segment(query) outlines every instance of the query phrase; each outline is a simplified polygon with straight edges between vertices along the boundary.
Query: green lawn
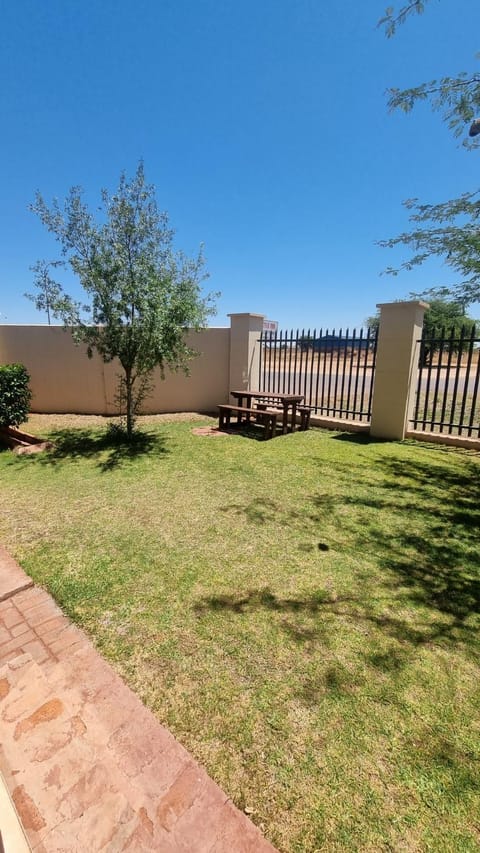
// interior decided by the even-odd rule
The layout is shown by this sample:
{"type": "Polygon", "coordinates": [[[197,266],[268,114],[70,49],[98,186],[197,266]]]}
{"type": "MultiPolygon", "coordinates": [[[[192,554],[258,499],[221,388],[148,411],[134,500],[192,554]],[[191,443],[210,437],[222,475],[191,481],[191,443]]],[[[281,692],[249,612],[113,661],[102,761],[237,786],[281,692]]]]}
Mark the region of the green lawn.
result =
{"type": "Polygon", "coordinates": [[[1,501],[0,539],[36,581],[49,589],[66,612],[89,632],[97,646],[147,704],[281,851],[478,851],[480,847],[480,648],[479,643],[480,555],[479,551],[480,487],[479,455],[421,444],[368,442],[364,437],[314,430],[263,442],[239,435],[215,438],[194,436],[191,429],[207,420],[148,419],[145,438],[129,453],[110,443],[99,419],[35,417],[28,426],[41,434],[51,430],[56,450],[28,458],[0,452],[1,501]]]}

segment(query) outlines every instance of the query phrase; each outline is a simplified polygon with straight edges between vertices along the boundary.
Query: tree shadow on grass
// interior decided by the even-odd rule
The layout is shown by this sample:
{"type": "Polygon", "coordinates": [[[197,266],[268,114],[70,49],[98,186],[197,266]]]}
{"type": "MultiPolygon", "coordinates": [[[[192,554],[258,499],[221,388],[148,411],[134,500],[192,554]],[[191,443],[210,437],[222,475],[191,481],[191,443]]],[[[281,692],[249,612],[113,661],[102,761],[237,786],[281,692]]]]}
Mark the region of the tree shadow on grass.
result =
{"type": "MultiPolygon", "coordinates": [[[[387,619],[384,628],[399,640],[417,644],[435,642],[463,643],[468,653],[479,659],[478,629],[480,624],[480,545],[478,532],[480,527],[480,470],[478,465],[465,458],[461,469],[438,463],[436,457],[435,464],[422,460],[390,458],[379,460],[378,464],[384,476],[380,482],[373,480],[362,485],[370,487],[368,497],[348,495],[340,502],[343,528],[356,539],[357,550],[372,554],[382,572],[378,582],[383,589],[392,593],[391,609],[398,608],[399,612],[413,605],[414,622],[403,619],[387,619]],[[345,506],[357,507],[361,517],[354,512],[344,513],[345,506]]],[[[312,500],[316,505],[318,497],[313,495],[312,500]]]]}
{"type": "MultiPolygon", "coordinates": [[[[357,623],[368,623],[385,633],[391,638],[415,647],[449,635],[452,627],[450,621],[432,624],[429,620],[412,624],[390,612],[377,612],[367,596],[360,589],[358,595],[349,595],[337,596],[326,590],[315,590],[310,596],[284,598],[277,596],[268,588],[258,588],[240,594],[204,596],[194,606],[194,611],[198,617],[208,612],[246,614],[261,610],[323,618],[328,614],[357,623]]],[[[292,623],[283,623],[283,627],[298,640],[309,640],[315,636],[320,637],[323,633],[321,621],[317,621],[317,625],[306,630],[303,625],[292,627],[292,623]]],[[[385,670],[390,666],[390,661],[385,658],[385,670]]],[[[379,666],[383,665],[381,655],[376,662],[379,666]]]]}
{"type": "MultiPolygon", "coordinates": [[[[456,467],[442,461],[446,457],[435,454],[434,459],[386,457],[372,461],[372,468],[362,465],[360,481],[352,486],[354,473],[349,466],[345,487],[334,495],[318,493],[305,497],[305,508],[293,509],[280,500],[254,498],[243,506],[236,504],[224,508],[225,512],[241,513],[251,525],[276,525],[295,528],[307,541],[298,547],[303,551],[314,551],[316,540],[320,550],[334,549],[340,559],[343,553],[350,558],[358,556],[355,597],[343,604],[312,599],[279,599],[270,592],[253,591],[244,596],[215,596],[202,602],[212,610],[242,612],[260,608],[321,614],[325,610],[356,623],[369,623],[396,642],[415,648],[424,644],[461,645],[468,656],[477,661],[480,657],[478,634],[480,626],[480,466],[467,456],[456,467]],[[363,575],[361,569],[364,562],[367,566],[363,575]]],[[[391,656],[372,658],[373,665],[386,670],[392,665],[391,656]]],[[[399,655],[394,667],[401,666],[408,656],[399,655]]]]}
{"type": "Polygon", "coordinates": [[[302,645],[320,641],[324,646],[328,646],[329,638],[329,630],[326,617],[329,613],[334,614],[343,614],[345,605],[355,606],[357,602],[356,597],[333,597],[329,591],[322,589],[316,589],[310,595],[301,597],[281,597],[272,592],[268,587],[247,590],[244,594],[229,594],[205,596],[198,600],[193,609],[199,619],[209,613],[248,615],[263,610],[271,611],[280,615],[279,627],[297,644],[302,645]]]}
{"type": "Polygon", "coordinates": [[[17,458],[49,466],[55,466],[67,461],[73,461],[83,459],[97,459],[97,464],[102,472],[108,472],[147,454],[155,458],[169,452],[166,447],[164,437],[146,432],[136,432],[131,442],[127,442],[122,434],[109,430],[98,432],[90,429],[68,428],[50,432],[49,439],[53,444],[52,448],[40,454],[33,456],[24,456],[17,458]]]}
{"type": "Polygon", "coordinates": [[[374,544],[382,565],[394,574],[394,580],[410,588],[410,595],[415,601],[456,617],[465,618],[471,613],[480,613],[480,542],[478,533],[480,526],[480,470],[478,465],[466,462],[461,472],[447,466],[431,465],[420,461],[391,459],[382,461],[382,466],[389,478],[367,499],[348,496],[344,502],[352,506],[367,506],[375,510],[369,523],[362,528],[362,541],[374,544]],[[395,527],[389,533],[380,522],[383,509],[397,510],[395,527]]]}
{"type": "MultiPolygon", "coordinates": [[[[219,507],[219,511],[225,514],[232,514],[245,517],[248,522],[257,525],[265,525],[277,521],[281,523],[286,522],[290,525],[294,525],[298,520],[302,526],[308,522],[315,522],[320,520],[322,514],[329,515],[337,499],[329,495],[315,497],[315,511],[311,513],[295,509],[285,510],[281,502],[266,497],[255,497],[245,505],[237,503],[219,507]]],[[[320,543],[318,547],[322,550],[328,551],[328,547],[320,543]]],[[[301,550],[306,550],[305,546],[301,546],[301,550]]]]}
{"type": "Polygon", "coordinates": [[[355,598],[332,599],[331,595],[326,591],[321,589],[317,590],[307,597],[299,598],[290,597],[282,598],[273,593],[268,587],[257,589],[252,589],[243,594],[230,594],[206,596],[200,599],[194,607],[195,612],[200,615],[208,611],[230,611],[236,613],[243,613],[263,609],[296,613],[300,612],[317,613],[326,606],[335,605],[340,601],[355,601],[355,598]]]}
{"type": "Polygon", "coordinates": [[[260,525],[263,525],[270,521],[274,520],[279,510],[278,504],[274,501],[268,498],[257,497],[252,499],[247,505],[237,504],[230,504],[226,506],[221,506],[220,510],[225,514],[231,513],[237,515],[244,515],[248,522],[260,525]]]}

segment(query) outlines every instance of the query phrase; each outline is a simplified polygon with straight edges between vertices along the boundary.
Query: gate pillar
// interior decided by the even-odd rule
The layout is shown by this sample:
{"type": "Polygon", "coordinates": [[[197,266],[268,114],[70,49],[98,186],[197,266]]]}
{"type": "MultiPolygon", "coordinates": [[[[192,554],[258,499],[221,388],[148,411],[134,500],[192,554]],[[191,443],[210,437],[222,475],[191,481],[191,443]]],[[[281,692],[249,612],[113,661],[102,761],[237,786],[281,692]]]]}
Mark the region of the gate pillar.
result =
{"type": "Polygon", "coordinates": [[[259,339],[262,332],[265,315],[249,313],[236,313],[228,315],[231,323],[230,334],[230,357],[229,380],[229,390],[254,390],[259,388],[260,374],[260,344],[259,339]]]}
{"type": "Polygon", "coordinates": [[[376,305],[380,310],[380,320],[373,394],[370,435],[377,438],[403,440],[413,412],[417,382],[418,352],[417,341],[421,338],[424,314],[429,305],[421,300],[386,303],[376,305]]]}

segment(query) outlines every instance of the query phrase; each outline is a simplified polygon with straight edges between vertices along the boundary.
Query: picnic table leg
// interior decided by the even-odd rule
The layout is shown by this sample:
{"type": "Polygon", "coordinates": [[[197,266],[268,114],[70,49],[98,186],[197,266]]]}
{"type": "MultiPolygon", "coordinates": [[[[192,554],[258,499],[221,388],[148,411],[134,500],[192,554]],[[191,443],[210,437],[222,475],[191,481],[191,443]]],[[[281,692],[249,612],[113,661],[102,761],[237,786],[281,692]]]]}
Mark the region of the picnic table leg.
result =
{"type": "MultiPolygon", "coordinates": [[[[243,407],[244,405],[243,400],[243,396],[239,396],[238,399],[238,406],[243,407]]],[[[239,412],[237,414],[237,422],[239,425],[241,424],[242,414],[243,413],[239,412]]]]}
{"type": "Polygon", "coordinates": [[[270,439],[274,437],[275,436],[275,432],[276,416],[269,416],[269,417],[268,421],[266,425],[266,429],[268,429],[268,436],[270,439]]]}
{"type": "Polygon", "coordinates": [[[228,411],[224,412],[220,409],[219,424],[219,430],[224,430],[230,428],[230,419],[231,413],[228,411]]]}
{"type": "Polygon", "coordinates": [[[296,427],[296,413],[297,405],[294,401],[292,404],[292,425],[291,429],[292,433],[295,431],[296,427]]]}
{"type": "MultiPolygon", "coordinates": [[[[252,397],[247,394],[246,396],[245,394],[246,404],[245,402],[246,408],[250,409],[252,404],[252,397]]],[[[249,423],[250,421],[250,416],[249,412],[246,416],[246,422],[249,423]]]]}

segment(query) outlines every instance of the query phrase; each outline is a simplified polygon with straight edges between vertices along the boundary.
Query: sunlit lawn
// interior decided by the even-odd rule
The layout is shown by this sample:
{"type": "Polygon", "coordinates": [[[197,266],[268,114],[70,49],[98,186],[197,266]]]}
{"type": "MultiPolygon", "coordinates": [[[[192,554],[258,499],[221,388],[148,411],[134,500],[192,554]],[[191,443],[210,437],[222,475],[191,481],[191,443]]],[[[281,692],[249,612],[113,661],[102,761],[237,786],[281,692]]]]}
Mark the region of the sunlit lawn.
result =
{"type": "Polygon", "coordinates": [[[209,421],[152,419],[145,424],[146,438],[130,453],[109,443],[101,420],[33,417],[28,428],[42,434],[51,431],[57,448],[46,455],[16,457],[8,451],[0,453],[1,501],[0,539],[38,583],[48,588],[67,613],[90,633],[99,648],[148,705],[282,851],[402,850],[471,851],[480,849],[480,727],[479,570],[480,468],[477,455],[411,443],[370,443],[362,437],[312,430],[263,442],[239,435],[212,438],[192,435],[192,427],[209,421]]]}

